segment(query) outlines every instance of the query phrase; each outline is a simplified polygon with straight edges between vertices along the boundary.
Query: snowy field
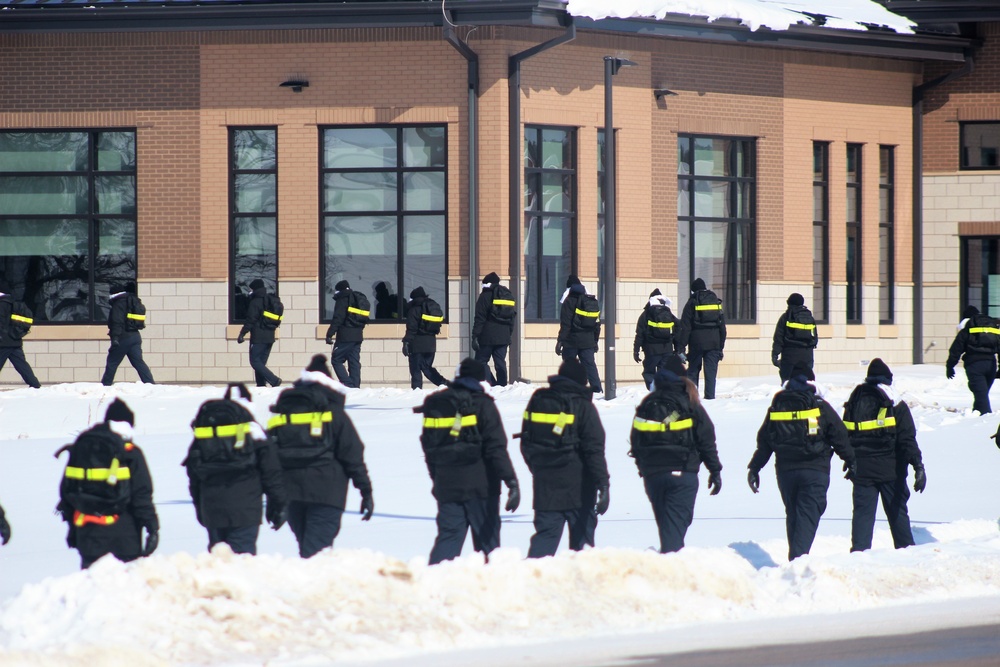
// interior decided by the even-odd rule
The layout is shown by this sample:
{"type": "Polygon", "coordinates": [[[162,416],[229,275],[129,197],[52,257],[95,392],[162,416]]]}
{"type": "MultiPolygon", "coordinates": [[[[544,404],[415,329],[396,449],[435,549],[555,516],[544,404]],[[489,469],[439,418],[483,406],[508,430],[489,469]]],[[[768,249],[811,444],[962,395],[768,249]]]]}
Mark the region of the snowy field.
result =
{"type": "MultiPolygon", "coordinates": [[[[617,400],[596,402],[608,433],[607,454],[611,475],[611,507],[597,527],[598,548],[574,555],[563,544],[556,558],[524,561],[531,530],[531,479],[514,441],[511,452],[524,494],[519,512],[505,516],[501,548],[486,566],[467,541],[463,559],[431,568],[425,565],[435,534],[435,505],[418,441],[420,419],[409,410],[426,392],[371,388],[347,391],[349,412],[365,442],[377,512],[368,524],[358,519],[359,496],[353,488],[336,547],[308,561],[300,561],[292,533],[262,528],[257,558],[205,552],[207,535],[195,520],[181,463],[190,440],[190,423],[201,401],[221,395],[221,387],[72,384],[0,391],[0,499],[12,524],[13,539],[0,550],[0,665],[63,665],[86,660],[95,665],[340,665],[585,664],[646,649],[662,652],[865,634],[888,634],[967,624],[1000,624],[1000,453],[991,439],[999,418],[973,414],[963,375],[949,382],[940,366],[894,367],[896,393],[912,407],[927,472],[927,491],[910,497],[916,547],[896,552],[880,510],[873,550],[850,555],[851,485],[838,474],[832,479],[828,508],[811,555],[787,563],[783,513],[771,462],[761,475],[761,494],[754,496],[746,485],[746,468],[777,377],[721,379],[717,399],[706,403],[716,425],[723,470],[722,494],[711,498],[702,484],[685,551],[663,556],[648,549],[659,545],[652,513],[632,461],[626,456],[631,416],[645,390],[632,386],[620,389],[617,400]],[[65,459],[56,461],[53,452],[102,415],[115,395],[124,398],[136,413],[136,440],[149,460],[161,522],[160,547],[153,557],[127,565],[105,558],[87,572],[78,572],[78,555],[64,546],[65,526],[53,512],[65,459]]],[[[530,385],[494,391],[509,434],[518,431],[530,385]]],[[[839,409],[865,370],[819,376],[829,401],[839,409]]],[[[279,389],[254,389],[257,416],[264,421],[279,389]]]]}

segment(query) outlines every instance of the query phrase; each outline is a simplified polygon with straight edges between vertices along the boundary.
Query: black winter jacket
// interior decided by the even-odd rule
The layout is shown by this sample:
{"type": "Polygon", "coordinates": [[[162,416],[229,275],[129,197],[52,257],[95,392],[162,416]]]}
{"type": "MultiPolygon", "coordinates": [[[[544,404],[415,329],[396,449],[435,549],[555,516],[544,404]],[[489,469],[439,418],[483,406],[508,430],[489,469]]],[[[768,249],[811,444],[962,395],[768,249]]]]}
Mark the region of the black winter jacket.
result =
{"type": "Polygon", "coordinates": [[[10,326],[11,318],[14,302],[13,296],[5,293],[0,293],[0,347],[14,347],[19,348],[23,347],[22,339],[14,336],[11,331],[10,326]]]}
{"type": "Polygon", "coordinates": [[[132,336],[133,334],[141,338],[139,331],[127,331],[126,326],[130,294],[126,292],[121,292],[110,296],[110,306],[108,320],[109,337],[112,342],[121,341],[124,336],[132,336]]]}
{"type": "Polygon", "coordinates": [[[425,297],[418,297],[411,300],[408,305],[406,317],[406,331],[403,339],[403,343],[409,343],[411,353],[432,354],[436,352],[436,335],[422,332],[419,328],[425,297]]]}
{"type": "Polygon", "coordinates": [[[856,483],[895,481],[898,477],[906,477],[908,465],[916,467],[922,466],[922,455],[916,439],[916,429],[910,409],[905,402],[895,402],[892,409],[896,422],[893,439],[879,438],[879,429],[868,431],[849,431],[850,441],[856,455],[858,472],[856,483]]]}
{"type": "Polygon", "coordinates": [[[262,344],[275,343],[275,330],[262,326],[267,294],[266,288],[261,287],[253,290],[247,309],[246,318],[239,335],[243,336],[250,333],[251,342],[262,344]]]}
{"type": "Polygon", "coordinates": [[[351,289],[346,289],[338,292],[334,297],[334,312],[325,337],[330,338],[336,335],[336,342],[363,342],[363,326],[352,326],[347,320],[351,289]]]}
{"type": "Polygon", "coordinates": [[[790,306],[786,312],[781,315],[777,321],[772,341],[772,358],[775,356],[791,350],[809,350],[808,358],[812,358],[811,350],[818,346],[818,334],[815,328],[812,332],[812,339],[811,344],[806,345],[796,340],[791,340],[787,337],[789,329],[787,325],[789,318],[789,313],[795,310],[805,310],[804,306],[790,306]]]}
{"type": "Polygon", "coordinates": [[[659,355],[680,352],[679,340],[683,337],[681,333],[682,323],[670,311],[668,306],[658,306],[666,309],[670,316],[670,320],[674,323],[671,339],[664,339],[655,337],[649,324],[649,315],[653,307],[647,304],[637,321],[633,349],[634,353],[641,351],[648,356],[659,355]]]}
{"type": "Polygon", "coordinates": [[[497,322],[490,317],[495,290],[491,287],[483,289],[476,302],[472,335],[482,347],[510,345],[513,329],[513,321],[506,323],[497,322]]]}
{"type": "Polygon", "coordinates": [[[682,314],[682,333],[681,348],[690,351],[724,350],[727,333],[724,312],[720,312],[720,317],[718,326],[703,328],[696,327],[694,319],[694,310],[695,304],[694,293],[685,305],[682,314]]]}
{"type": "Polygon", "coordinates": [[[598,347],[601,333],[601,323],[599,319],[593,329],[580,329],[573,326],[574,315],[578,305],[579,299],[587,292],[581,284],[575,284],[570,287],[561,304],[560,319],[560,327],[557,340],[567,348],[586,349],[598,347]]]}
{"type": "Polygon", "coordinates": [[[961,358],[966,365],[973,362],[987,360],[996,358],[998,351],[994,349],[992,353],[987,351],[969,349],[970,337],[970,328],[975,325],[976,316],[967,320],[958,333],[949,349],[949,354],[946,364],[946,368],[954,368],[961,358]]]}
{"type": "MultiPolygon", "coordinates": [[[[689,406],[694,424],[690,432],[693,437],[692,447],[686,452],[672,451],[661,457],[636,457],[636,464],[641,476],[653,476],[669,472],[678,471],[697,473],[702,462],[710,472],[721,472],[722,466],[717,451],[714,425],[701,402],[691,406],[686,385],[683,380],[669,383],[662,387],[657,383],[656,389],[645,397],[640,405],[655,400],[662,394],[671,394],[689,406]]],[[[631,440],[634,454],[638,433],[633,425],[631,440]]]]}

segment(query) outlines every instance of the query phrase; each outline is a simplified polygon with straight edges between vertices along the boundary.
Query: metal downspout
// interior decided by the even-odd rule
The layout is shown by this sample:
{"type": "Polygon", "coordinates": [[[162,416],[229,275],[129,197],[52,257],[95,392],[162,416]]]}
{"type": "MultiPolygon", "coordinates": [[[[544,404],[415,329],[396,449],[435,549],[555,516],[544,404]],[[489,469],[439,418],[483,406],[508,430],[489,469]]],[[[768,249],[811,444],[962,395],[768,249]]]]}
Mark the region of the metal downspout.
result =
{"type": "Polygon", "coordinates": [[[516,318],[511,340],[509,362],[511,381],[523,381],[521,367],[521,325],[524,315],[523,301],[521,293],[521,243],[524,209],[521,190],[522,154],[520,127],[520,88],[521,62],[549,49],[575,39],[576,27],[572,17],[564,34],[508,57],[508,97],[509,169],[508,178],[509,200],[509,240],[510,288],[515,302],[522,305],[520,316],[516,318]]]}

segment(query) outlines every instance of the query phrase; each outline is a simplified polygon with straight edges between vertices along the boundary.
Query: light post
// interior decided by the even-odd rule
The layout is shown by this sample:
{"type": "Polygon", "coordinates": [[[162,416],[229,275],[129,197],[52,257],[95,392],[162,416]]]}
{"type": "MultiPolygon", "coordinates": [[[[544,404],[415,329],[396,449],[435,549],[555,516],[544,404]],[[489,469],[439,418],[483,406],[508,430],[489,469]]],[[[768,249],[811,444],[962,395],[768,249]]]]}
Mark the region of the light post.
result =
{"type": "Polygon", "coordinates": [[[613,77],[623,67],[634,66],[638,64],[627,59],[610,56],[604,56],[605,129],[604,127],[605,202],[604,257],[604,271],[601,278],[604,285],[605,337],[605,400],[616,398],[616,328],[617,324],[616,245],[616,189],[615,138],[613,120],[613,77]]]}

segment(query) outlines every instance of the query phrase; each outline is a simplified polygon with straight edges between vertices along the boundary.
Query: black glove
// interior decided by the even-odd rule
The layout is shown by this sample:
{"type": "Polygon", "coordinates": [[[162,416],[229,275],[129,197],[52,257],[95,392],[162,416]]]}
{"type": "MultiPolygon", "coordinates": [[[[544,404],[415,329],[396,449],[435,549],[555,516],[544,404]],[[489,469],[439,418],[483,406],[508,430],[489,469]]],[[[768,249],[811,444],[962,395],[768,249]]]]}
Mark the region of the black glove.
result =
{"type": "Polygon", "coordinates": [[[633,358],[636,363],[641,363],[642,360],[641,357],[639,349],[635,349],[633,353],[633,358]]]}
{"type": "Polygon", "coordinates": [[[772,355],[771,360],[771,362],[774,367],[779,367],[780,369],[780,364],[779,357],[778,355],[772,355]]]}
{"type": "Polygon", "coordinates": [[[954,367],[947,367],[946,370],[946,378],[950,380],[954,378],[955,376],[955,371],[954,367]]]}
{"type": "Polygon", "coordinates": [[[119,339],[115,337],[116,338],[111,338],[111,346],[113,347],[117,347],[120,343],[119,339]]]}
{"type": "Polygon", "coordinates": [[[480,345],[478,341],[474,336],[471,340],[471,347],[472,351],[476,352],[480,350],[480,345]]]}
{"type": "Polygon", "coordinates": [[[267,522],[271,525],[272,529],[276,531],[280,529],[285,523],[287,519],[287,511],[285,505],[269,499],[267,503],[265,514],[267,522]]]}
{"type": "Polygon", "coordinates": [[[857,479],[857,464],[855,460],[850,462],[845,462],[843,466],[843,470],[845,474],[844,478],[852,482],[857,479]]]}
{"type": "Polygon", "coordinates": [[[362,492],[362,499],[359,513],[363,515],[361,521],[368,521],[371,519],[374,509],[374,504],[371,489],[362,492]]]}
{"type": "Polygon", "coordinates": [[[2,539],[2,544],[5,545],[9,542],[11,535],[11,528],[2,509],[0,509],[0,539],[2,539]]]}
{"type": "Polygon", "coordinates": [[[151,555],[156,549],[158,545],[158,531],[146,528],[147,535],[146,540],[140,556],[146,557],[151,555]]]}
{"type": "Polygon", "coordinates": [[[919,465],[914,467],[914,491],[921,493],[926,489],[926,474],[923,465],[919,465]]]}
{"type": "Polygon", "coordinates": [[[710,490],[710,495],[717,495],[721,490],[722,483],[720,471],[710,472],[708,480],[708,487],[710,490]]]}
{"type": "Polygon", "coordinates": [[[513,512],[517,510],[520,502],[520,493],[517,479],[512,479],[505,482],[508,489],[508,494],[505,506],[505,510],[509,512],[513,512]]]}
{"type": "Polygon", "coordinates": [[[237,339],[237,343],[242,345],[245,341],[245,334],[241,333],[238,337],[237,339]]]}
{"type": "Polygon", "coordinates": [[[410,353],[410,347],[408,342],[407,341],[403,341],[402,346],[402,353],[404,357],[408,357],[410,353]]]}
{"type": "Polygon", "coordinates": [[[561,356],[563,351],[563,344],[561,341],[557,341],[555,347],[555,354],[559,356],[561,356]]]}
{"type": "Polygon", "coordinates": [[[333,340],[331,336],[327,336],[325,339],[325,343],[328,345],[333,345],[333,340]]]}
{"type": "Polygon", "coordinates": [[[755,495],[759,492],[760,479],[759,481],[759,471],[752,468],[750,468],[748,472],[747,480],[750,488],[755,495]]]}
{"type": "Polygon", "coordinates": [[[724,352],[723,350],[719,350],[719,359],[720,361],[724,359],[724,352]]]}
{"type": "Polygon", "coordinates": [[[595,510],[598,515],[602,515],[605,514],[609,507],[610,500],[609,493],[609,489],[607,486],[598,487],[595,510]]]}

